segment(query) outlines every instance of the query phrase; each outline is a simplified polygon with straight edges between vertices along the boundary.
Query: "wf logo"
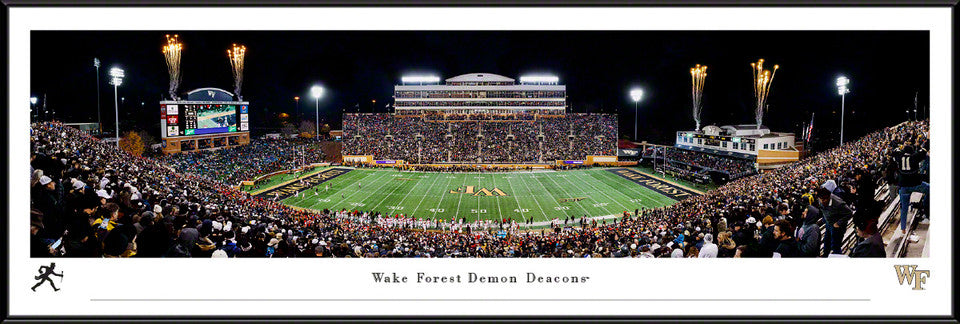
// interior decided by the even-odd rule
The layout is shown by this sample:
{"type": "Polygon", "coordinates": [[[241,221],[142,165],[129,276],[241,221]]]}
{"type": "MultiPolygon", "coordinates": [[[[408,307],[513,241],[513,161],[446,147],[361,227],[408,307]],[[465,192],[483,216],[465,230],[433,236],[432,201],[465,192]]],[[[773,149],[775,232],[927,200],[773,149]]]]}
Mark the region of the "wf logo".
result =
{"type": "Polygon", "coordinates": [[[485,188],[480,188],[479,191],[475,191],[475,186],[467,186],[465,192],[463,187],[461,187],[456,190],[450,190],[449,194],[467,194],[475,196],[508,196],[503,191],[498,188],[494,188],[492,191],[485,188]]]}
{"type": "Polygon", "coordinates": [[[900,284],[903,285],[905,281],[909,285],[913,285],[912,290],[925,290],[922,285],[926,283],[926,279],[930,277],[930,270],[916,270],[917,265],[894,265],[900,284]]]}

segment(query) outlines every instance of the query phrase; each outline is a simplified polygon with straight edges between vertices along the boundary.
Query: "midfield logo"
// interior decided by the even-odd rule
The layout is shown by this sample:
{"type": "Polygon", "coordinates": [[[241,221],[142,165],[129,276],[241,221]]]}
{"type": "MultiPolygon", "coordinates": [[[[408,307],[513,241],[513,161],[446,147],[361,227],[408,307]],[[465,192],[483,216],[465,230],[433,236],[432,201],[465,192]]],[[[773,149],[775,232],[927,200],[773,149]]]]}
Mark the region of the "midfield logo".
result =
{"type": "Polygon", "coordinates": [[[903,285],[905,280],[908,285],[912,284],[914,286],[912,290],[926,290],[921,286],[926,283],[926,279],[930,277],[930,270],[916,270],[917,265],[894,265],[900,284],[903,285]]]}
{"type": "Polygon", "coordinates": [[[467,186],[465,192],[463,187],[461,187],[456,190],[450,190],[449,194],[467,194],[475,196],[508,196],[503,191],[498,188],[494,188],[492,191],[485,188],[481,188],[477,191],[475,191],[475,186],[467,186]]]}

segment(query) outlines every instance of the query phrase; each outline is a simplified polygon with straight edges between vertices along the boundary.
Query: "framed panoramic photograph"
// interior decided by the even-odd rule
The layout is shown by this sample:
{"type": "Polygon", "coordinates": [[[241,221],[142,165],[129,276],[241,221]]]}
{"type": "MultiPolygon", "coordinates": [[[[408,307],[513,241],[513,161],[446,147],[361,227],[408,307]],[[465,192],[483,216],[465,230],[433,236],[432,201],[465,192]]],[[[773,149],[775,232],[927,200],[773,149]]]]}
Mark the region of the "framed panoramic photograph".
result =
{"type": "Polygon", "coordinates": [[[954,321],[953,29],[955,1],[918,6],[751,6],[615,4],[584,6],[525,3],[440,6],[436,3],[350,6],[346,3],[307,3],[303,6],[158,2],[139,7],[91,2],[77,7],[14,2],[5,6],[7,44],[6,231],[6,320],[164,321],[389,320],[707,321],[862,320],[954,321]]]}

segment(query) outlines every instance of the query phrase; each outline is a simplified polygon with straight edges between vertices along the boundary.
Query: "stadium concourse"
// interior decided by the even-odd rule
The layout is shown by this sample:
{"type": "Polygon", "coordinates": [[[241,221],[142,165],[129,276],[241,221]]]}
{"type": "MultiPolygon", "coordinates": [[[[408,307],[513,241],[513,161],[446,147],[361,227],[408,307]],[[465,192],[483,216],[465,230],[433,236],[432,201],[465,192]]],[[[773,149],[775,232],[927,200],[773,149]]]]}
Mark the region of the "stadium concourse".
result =
{"type": "Polygon", "coordinates": [[[848,252],[849,256],[883,256],[883,241],[877,232],[879,211],[873,193],[877,185],[899,186],[900,197],[925,188],[928,165],[923,159],[928,146],[929,123],[907,122],[875,132],[777,170],[742,178],[699,196],[608,222],[573,222],[547,230],[520,231],[516,223],[496,224],[485,230],[472,223],[426,221],[411,217],[391,218],[376,210],[306,211],[251,196],[226,182],[285,167],[293,162],[282,153],[304,143],[296,141],[251,143],[260,149],[234,148],[215,153],[160,159],[133,156],[76,129],[56,123],[34,124],[31,128],[31,256],[36,257],[62,256],[69,257],[772,257],[820,256],[822,250],[838,252],[838,238],[852,222],[860,239],[848,252]],[[824,223],[831,240],[820,240],[819,223],[824,223]],[[496,235],[502,228],[510,235],[496,235]],[[897,161],[908,161],[906,168],[897,161]],[[287,162],[275,163],[274,157],[287,162]]]}

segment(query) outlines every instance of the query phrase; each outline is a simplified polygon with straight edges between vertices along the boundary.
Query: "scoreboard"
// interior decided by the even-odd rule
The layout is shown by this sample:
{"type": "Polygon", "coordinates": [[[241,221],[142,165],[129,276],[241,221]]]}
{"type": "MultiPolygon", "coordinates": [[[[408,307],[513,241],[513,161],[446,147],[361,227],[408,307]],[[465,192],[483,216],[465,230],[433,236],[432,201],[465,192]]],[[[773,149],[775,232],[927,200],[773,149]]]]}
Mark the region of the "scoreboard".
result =
{"type": "Polygon", "coordinates": [[[163,101],[160,106],[162,138],[185,136],[242,132],[249,132],[249,102],[175,101],[163,101]]]}

